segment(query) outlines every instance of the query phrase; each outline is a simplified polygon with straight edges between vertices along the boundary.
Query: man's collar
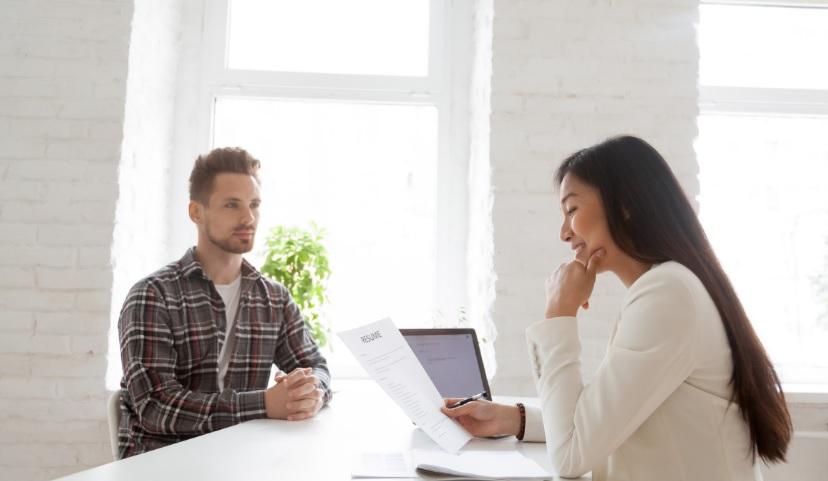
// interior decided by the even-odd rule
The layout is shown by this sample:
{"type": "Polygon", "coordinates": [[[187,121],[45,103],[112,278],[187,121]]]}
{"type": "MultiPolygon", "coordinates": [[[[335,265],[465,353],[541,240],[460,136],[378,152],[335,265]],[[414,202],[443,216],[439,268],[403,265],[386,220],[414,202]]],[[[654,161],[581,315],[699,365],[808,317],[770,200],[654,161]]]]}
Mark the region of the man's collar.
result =
{"type": "Polygon", "coordinates": [[[184,255],[179,261],[179,266],[183,276],[188,277],[198,274],[206,278],[201,265],[196,258],[195,253],[195,247],[191,247],[186,251],[184,255]]]}
{"type": "Polygon", "coordinates": [[[256,280],[262,276],[260,272],[244,258],[242,258],[241,273],[242,277],[249,280],[256,280]]]}

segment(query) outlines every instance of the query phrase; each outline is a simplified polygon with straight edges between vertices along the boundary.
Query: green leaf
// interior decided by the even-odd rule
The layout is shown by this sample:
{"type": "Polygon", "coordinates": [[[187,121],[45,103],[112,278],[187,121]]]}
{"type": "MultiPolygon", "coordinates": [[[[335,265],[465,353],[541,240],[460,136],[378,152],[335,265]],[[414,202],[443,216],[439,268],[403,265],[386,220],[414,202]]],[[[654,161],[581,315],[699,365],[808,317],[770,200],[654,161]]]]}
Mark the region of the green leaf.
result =
{"type": "Polygon", "coordinates": [[[321,320],[320,311],[327,298],[327,282],[330,276],[329,262],[326,249],[323,243],[324,232],[314,221],[307,230],[297,227],[276,226],[270,229],[265,241],[266,251],[265,261],[260,270],[262,274],[282,284],[290,293],[302,313],[311,335],[320,347],[327,345],[330,328],[321,320]]]}

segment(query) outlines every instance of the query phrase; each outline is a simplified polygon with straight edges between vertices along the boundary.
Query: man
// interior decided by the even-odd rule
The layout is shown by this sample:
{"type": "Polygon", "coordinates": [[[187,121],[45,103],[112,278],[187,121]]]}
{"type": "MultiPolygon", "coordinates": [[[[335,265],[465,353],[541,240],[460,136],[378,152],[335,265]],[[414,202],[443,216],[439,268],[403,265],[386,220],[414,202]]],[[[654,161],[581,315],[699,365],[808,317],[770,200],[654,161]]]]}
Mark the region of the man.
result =
{"type": "Polygon", "coordinates": [[[125,299],[118,326],[123,367],[119,448],[121,459],[252,419],[265,418],[300,420],[314,416],[331,398],[328,368],[287,289],[263,276],[241,256],[251,250],[259,217],[260,194],[257,173],[260,163],[241,148],[220,148],[197,158],[190,177],[189,216],[198,229],[198,243],[180,259],[137,283],[125,299]],[[287,374],[278,373],[274,387],[267,388],[269,373],[274,363],[287,374]]]}

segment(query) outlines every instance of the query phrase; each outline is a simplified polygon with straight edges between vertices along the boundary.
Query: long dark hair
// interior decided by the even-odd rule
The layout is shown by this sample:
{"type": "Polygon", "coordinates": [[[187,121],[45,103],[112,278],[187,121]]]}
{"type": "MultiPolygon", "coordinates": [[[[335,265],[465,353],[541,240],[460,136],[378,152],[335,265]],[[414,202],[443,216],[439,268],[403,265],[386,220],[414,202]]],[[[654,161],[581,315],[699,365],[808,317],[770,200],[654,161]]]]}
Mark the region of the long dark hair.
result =
{"type": "Polygon", "coordinates": [[[784,461],[793,428],[778,375],[757,336],[731,283],[723,270],[689,201],[665,160],[651,145],[636,137],[619,136],[579,151],[564,160],[555,175],[558,187],[568,173],[599,190],[612,239],[626,254],[643,263],[658,263],[673,260],[690,269],[701,281],[712,298],[722,319],[732,354],[733,365],[731,401],[739,406],[741,416],[750,428],[751,454],[759,454],[767,463],[784,461]]]}

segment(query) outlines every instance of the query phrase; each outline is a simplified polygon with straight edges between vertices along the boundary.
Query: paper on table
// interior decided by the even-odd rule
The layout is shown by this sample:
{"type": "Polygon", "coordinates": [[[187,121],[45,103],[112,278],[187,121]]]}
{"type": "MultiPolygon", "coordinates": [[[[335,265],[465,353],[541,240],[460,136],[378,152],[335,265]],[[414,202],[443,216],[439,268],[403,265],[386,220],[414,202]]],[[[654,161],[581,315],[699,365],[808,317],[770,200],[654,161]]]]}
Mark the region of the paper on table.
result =
{"type": "Polygon", "coordinates": [[[524,456],[514,448],[505,450],[501,449],[486,450],[468,449],[457,455],[446,453],[436,449],[414,449],[408,453],[363,453],[350,473],[353,479],[381,478],[386,479],[408,479],[415,478],[435,480],[484,479],[515,479],[530,480],[553,479],[552,473],[546,470],[533,460],[524,456]]]}
{"type": "Polygon", "coordinates": [[[390,319],[386,318],[354,329],[340,332],[339,336],[369,374],[409,417],[420,428],[443,449],[450,452],[458,452],[472,437],[456,422],[440,412],[443,402],[438,391],[398,329],[390,319]]]}
{"type": "Polygon", "coordinates": [[[412,464],[420,469],[462,477],[488,479],[553,479],[553,474],[546,470],[535,461],[524,456],[516,450],[494,450],[490,451],[468,450],[458,454],[449,454],[435,450],[413,450],[411,454],[412,464]]]}
{"type": "Polygon", "coordinates": [[[417,478],[417,472],[410,466],[410,461],[404,453],[363,453],[360,457],[358,462],[353,468],[351,474],[351,478],[417,478]]]}

